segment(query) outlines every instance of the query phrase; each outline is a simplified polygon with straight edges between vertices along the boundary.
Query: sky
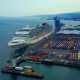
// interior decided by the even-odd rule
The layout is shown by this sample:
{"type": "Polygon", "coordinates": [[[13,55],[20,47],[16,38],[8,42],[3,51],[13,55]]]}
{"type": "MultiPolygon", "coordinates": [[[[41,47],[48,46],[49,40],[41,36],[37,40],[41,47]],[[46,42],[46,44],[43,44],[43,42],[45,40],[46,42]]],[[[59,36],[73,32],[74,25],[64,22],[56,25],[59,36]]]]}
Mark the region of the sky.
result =
{"type": "Polygon", "coordinates": [[[0,16],[28,16],[32,15],[45,14],[55,14],[64,13],[75,12],[80,11],[80,0],[0,0],[0,16]]]}

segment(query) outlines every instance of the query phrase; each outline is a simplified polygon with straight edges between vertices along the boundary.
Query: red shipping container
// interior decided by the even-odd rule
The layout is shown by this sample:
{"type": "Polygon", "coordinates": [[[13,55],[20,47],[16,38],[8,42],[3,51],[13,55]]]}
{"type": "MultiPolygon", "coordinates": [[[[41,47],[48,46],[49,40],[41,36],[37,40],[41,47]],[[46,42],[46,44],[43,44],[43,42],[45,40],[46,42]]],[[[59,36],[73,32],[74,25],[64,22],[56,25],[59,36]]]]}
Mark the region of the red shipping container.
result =
{"type": "Polygon", "coordinates": [[[33,51],[36,53],[37,53],[37,51],[33,51]]]}
{"type": "Polygon", "coordinates": [[[61,55],[59,54],[56,56],[59,57],[61,55]]]}
{"type": "Polygon", "coordinates": [[[31,54],[31,52],[28,53],[31,54]]]}
{"type": "Polygon", "coordinates": [[[49,52],[46,53],[49,54],[49,52]]]}
{"type": "Polygon", "coordinates": [[[71,54],[69,54],[69,57],[71,57],[71,54]]]}
{"type": "Polygon", "coordinates": [[[76,58],[78,58],[78,54],[76,54],[76,58]]]}

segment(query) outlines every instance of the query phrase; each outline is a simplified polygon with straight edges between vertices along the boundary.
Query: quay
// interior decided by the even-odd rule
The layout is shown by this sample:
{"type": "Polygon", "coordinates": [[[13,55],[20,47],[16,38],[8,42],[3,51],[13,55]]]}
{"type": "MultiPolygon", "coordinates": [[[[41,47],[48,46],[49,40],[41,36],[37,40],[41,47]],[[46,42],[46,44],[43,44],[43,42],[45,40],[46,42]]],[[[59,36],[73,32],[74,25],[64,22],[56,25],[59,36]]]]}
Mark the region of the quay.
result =
{"type": "Polygon", "coordinates": [[[25,61],[29,60],[27,61],[32,61],[34,63],[39,63],[39,62],[43,64],[47,64],[50,65],[48,64],[53,65],[60,65],[73,67],[79,67],[80,69],[80,61],[70,60],[58,58],[47,59],[49,58],[45,59],[38,59],[38,60],[30,58],[31,57],[25,57],[23,58],[25,61]]]}
{"type": "Polygon", "coordinates": [[[10,67],[6,66],[2,68],[1,71],[1,72],[6,73],[15,74],[24,76],[28,76],[38,78],[43,78],[43,74],[38,73],[34,72],[34,69],[33,68],[29,69],[31,68],[21,67],[12,67],[12,68],[9,66],[10,67]]]}

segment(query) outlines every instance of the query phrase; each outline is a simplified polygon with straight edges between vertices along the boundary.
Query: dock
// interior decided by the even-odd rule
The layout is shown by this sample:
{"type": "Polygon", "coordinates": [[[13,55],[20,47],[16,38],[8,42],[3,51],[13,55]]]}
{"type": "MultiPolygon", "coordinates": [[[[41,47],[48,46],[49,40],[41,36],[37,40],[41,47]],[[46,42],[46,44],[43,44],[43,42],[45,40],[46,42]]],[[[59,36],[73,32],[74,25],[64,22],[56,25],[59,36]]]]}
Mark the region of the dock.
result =
{"type": "Polygon", "coordinates": [[[80,68],[80,61],[76,61],[78,62],[76,63],[75,64],[73,60],[62,59],[58,58],[46,59],[38,59],[40,60],[33,59],[29,57],[25,57],[23,58],[25,61],[30,60],[28,61],[33,61],[33,63],[41,63],[39,64],[43,63],[42,64],[55,65],[59,65],[71,67],[76,67],[80,68]],[[63,61],[62,62],[62,60],[63,60],[63,61]]]}
{"type": "Polygon", "coordinates": [[[1,70],[1,72],[6,73],[15,74],[24,76],[28,76],[38,78],[43,78],[43,74],[38,73],[34,72],[34,69],[30,68],[32,69],[27,68],[23,68],[23,70],[17,70],[14,68],[10,69],[9,70],[7,66],[3,67],[1,70]]]}

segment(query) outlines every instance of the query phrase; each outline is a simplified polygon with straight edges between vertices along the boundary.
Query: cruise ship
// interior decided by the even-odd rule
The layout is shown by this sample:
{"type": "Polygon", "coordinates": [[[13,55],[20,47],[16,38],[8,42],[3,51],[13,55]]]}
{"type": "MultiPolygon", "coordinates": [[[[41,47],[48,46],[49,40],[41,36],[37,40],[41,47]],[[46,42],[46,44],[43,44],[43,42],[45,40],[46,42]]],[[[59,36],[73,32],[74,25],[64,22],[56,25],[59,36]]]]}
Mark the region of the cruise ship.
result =
{"type": "Polygon", "coordinates": [[[52,35],[53,27],[53,26],[46,23],[41,23],[43,24],[39,26],[38,24],[35,28],[31,28],[27,27],[17,30],[15,34],[14,35],[13,33],[14,37],[11,41],[9,41],[8,45],[16,50],[30,45],[35,43],[50,35],[51,33],[52,35]]]}

